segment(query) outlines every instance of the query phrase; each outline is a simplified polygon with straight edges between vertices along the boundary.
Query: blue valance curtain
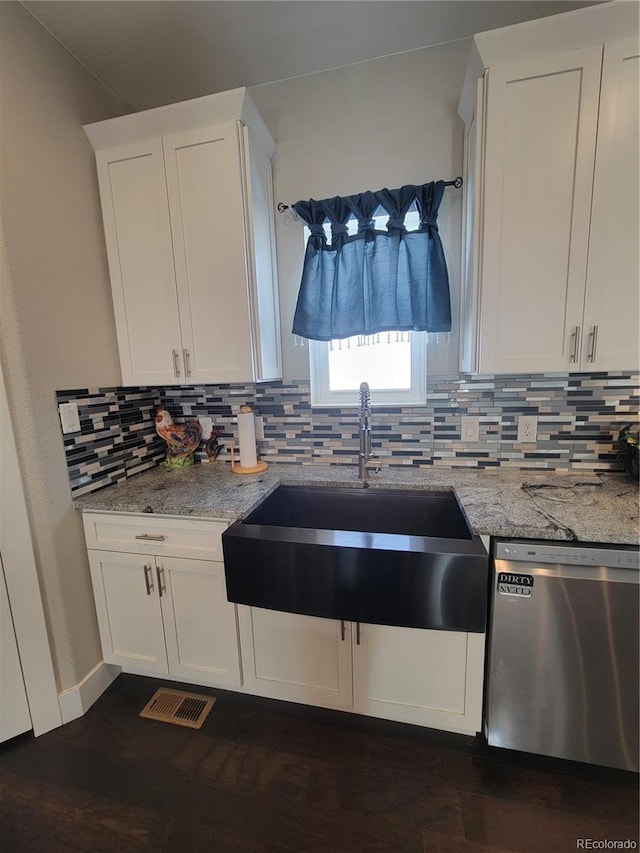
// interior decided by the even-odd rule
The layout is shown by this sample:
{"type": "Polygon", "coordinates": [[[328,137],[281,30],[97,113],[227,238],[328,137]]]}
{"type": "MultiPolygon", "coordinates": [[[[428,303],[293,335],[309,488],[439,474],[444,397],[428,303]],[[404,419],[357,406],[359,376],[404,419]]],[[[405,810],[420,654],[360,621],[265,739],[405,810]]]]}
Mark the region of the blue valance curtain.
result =
{"type": "Polygon", "coordinates": [[[310,339],[324,341],[387,331],[413,331],[446,332],[451,331],[451,316],[448,273],[437,225],[437,215],[445,187],[443,180],[418,186],[408,185],[395,190],[383,189],[350,196],[319,200],[299,201],[292,207],[308,226],[311,233],[307,243],[301,283],[292,330],[293,334],[310,339]],[[404,224],[405,215],[414,205],[419,215],[419,228],[408,232],[404,224]],[[380,209],[389,216],[385,231],[374,228],[374,217],[380,209]],[[347,221],[353,218],[357,219],[358,233],[349,235],[347,221]],[[324,225],[327,220],[331,227],[331,242],[327,238],[324,225]]]}

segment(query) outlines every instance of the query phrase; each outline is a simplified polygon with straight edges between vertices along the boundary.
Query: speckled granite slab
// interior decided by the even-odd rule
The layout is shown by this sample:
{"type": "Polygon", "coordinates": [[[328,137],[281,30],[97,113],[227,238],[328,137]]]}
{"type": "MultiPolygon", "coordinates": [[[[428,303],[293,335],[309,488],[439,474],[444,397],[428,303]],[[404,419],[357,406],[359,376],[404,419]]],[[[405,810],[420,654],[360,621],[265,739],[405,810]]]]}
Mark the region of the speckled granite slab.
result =
{"type": "MultiPolygon", "coordinates": [[[[371,488],[404,488],[424,490],[454,490],[475,533],[499,536],[625,544],[639,544],[638,486],[621,475],[613,473],[593,474],[557,473],[546,471],[480,471],[388,468],[371,477],[371,488]]],[[[209,517],[233,520],[245,516],[279,484],[348,485],[360,487],[354,466],[298,465],[271,465],[264,473],[256,475],[234,475],[226,463],[196,465],[190,469],[169,472],[160,467],[76,500],[74,506],[85,511],[139,512],[150,511],[158,514],[209,517]]]]}

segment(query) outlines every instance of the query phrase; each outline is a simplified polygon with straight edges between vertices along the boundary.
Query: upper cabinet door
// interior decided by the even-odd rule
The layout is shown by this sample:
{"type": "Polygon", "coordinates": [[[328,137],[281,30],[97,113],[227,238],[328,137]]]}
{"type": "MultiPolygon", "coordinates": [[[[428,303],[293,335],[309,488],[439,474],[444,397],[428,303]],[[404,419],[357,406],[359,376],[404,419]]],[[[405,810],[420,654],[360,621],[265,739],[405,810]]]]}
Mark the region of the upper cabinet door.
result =
{"type": "Polygon", "coordinates": [[[577,358],[577,333],[582,323],[596,135],[602,47],[596,46],[490,68],[488,78],[482,213],[480,370],[484,372],[513,373],[568,370],[577,358]]]}
{"type": "Polygon", "coordinates": [[[460,370],[464,372],[476,372],[478,368],[478,333],[480,305],[480,288],[475,286],[480,277],[480,268],[482,229],[481,206],[483,179],[483,149],[485,109],[484,105],[485,89],[485,77],[479,77],[476,87],[476,111],[465,133],[464,158],[464,198],[462,244],[462,284],[460,296],[460,370]]]}
{"type": "Polygon", "coordinates": [[[174,254],[186,381],[190,383],[207,382],[241,382],[253,377],[251,308],[247,283],[247,263],[241,163],[236,121],[165,136],[163,141],[174,254]]]}
{"type": "Polygon", "coordinates": [[[592,211],[582,355],[582,369],[606,370],[637,368],[639,361],[639,227],[639,108],[640,39],[634,37],[605,44],[592,211]]]}
{"type": "Polygon", "coordinates": [[[245,125],[240,130],[240,138],[244,179],[245,218],[248,252],[248,270],[252,308],[256,378],[262,380],[276,379],[282,376],[279,305],[277,280],[273,189],[271,160],[252,143],[249,128],[245,125]]]}
{"type": "Polygon", "coordinates": [[[151,139],[97,151],[96,157],[121,366],[124,384],[163,384],[181,381],[182,357],[169,216],[161,139],[151,139]]]}

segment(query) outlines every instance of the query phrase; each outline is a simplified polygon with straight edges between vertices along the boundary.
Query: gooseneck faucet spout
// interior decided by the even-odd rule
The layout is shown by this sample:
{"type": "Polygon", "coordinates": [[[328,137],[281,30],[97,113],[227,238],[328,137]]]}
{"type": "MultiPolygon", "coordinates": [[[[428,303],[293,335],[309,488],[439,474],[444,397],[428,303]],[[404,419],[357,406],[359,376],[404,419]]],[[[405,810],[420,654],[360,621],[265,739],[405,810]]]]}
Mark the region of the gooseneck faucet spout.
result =
{"type": "MultiPolygon", "coordinates": [[[[360,412],[359,417],[359,480],[364,482],[367,486],[370,471],[372,467],[370,463],[374,456],[372,452],[370,419],[371,415],[370,402],[370,390],[367,382],[362,382],[359,389],[360,412]]],[[[374,466],[377,471],[379,467],[374,466]]]]}

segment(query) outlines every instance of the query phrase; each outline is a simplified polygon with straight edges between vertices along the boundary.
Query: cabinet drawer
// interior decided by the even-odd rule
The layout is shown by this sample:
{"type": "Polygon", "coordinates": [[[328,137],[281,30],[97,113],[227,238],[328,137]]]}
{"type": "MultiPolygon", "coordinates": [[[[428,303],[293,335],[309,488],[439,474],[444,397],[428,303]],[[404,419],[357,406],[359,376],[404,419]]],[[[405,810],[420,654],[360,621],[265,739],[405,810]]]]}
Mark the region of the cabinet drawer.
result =
{"type": "Polygon", "coordinates": [[[223,560],[221,535],[228,525],[227,521],[198,519],[198,520],[143,514],[84,513],[83,518],[86,542],[89,549],[160,555],[219,561],[223,560]]]}

